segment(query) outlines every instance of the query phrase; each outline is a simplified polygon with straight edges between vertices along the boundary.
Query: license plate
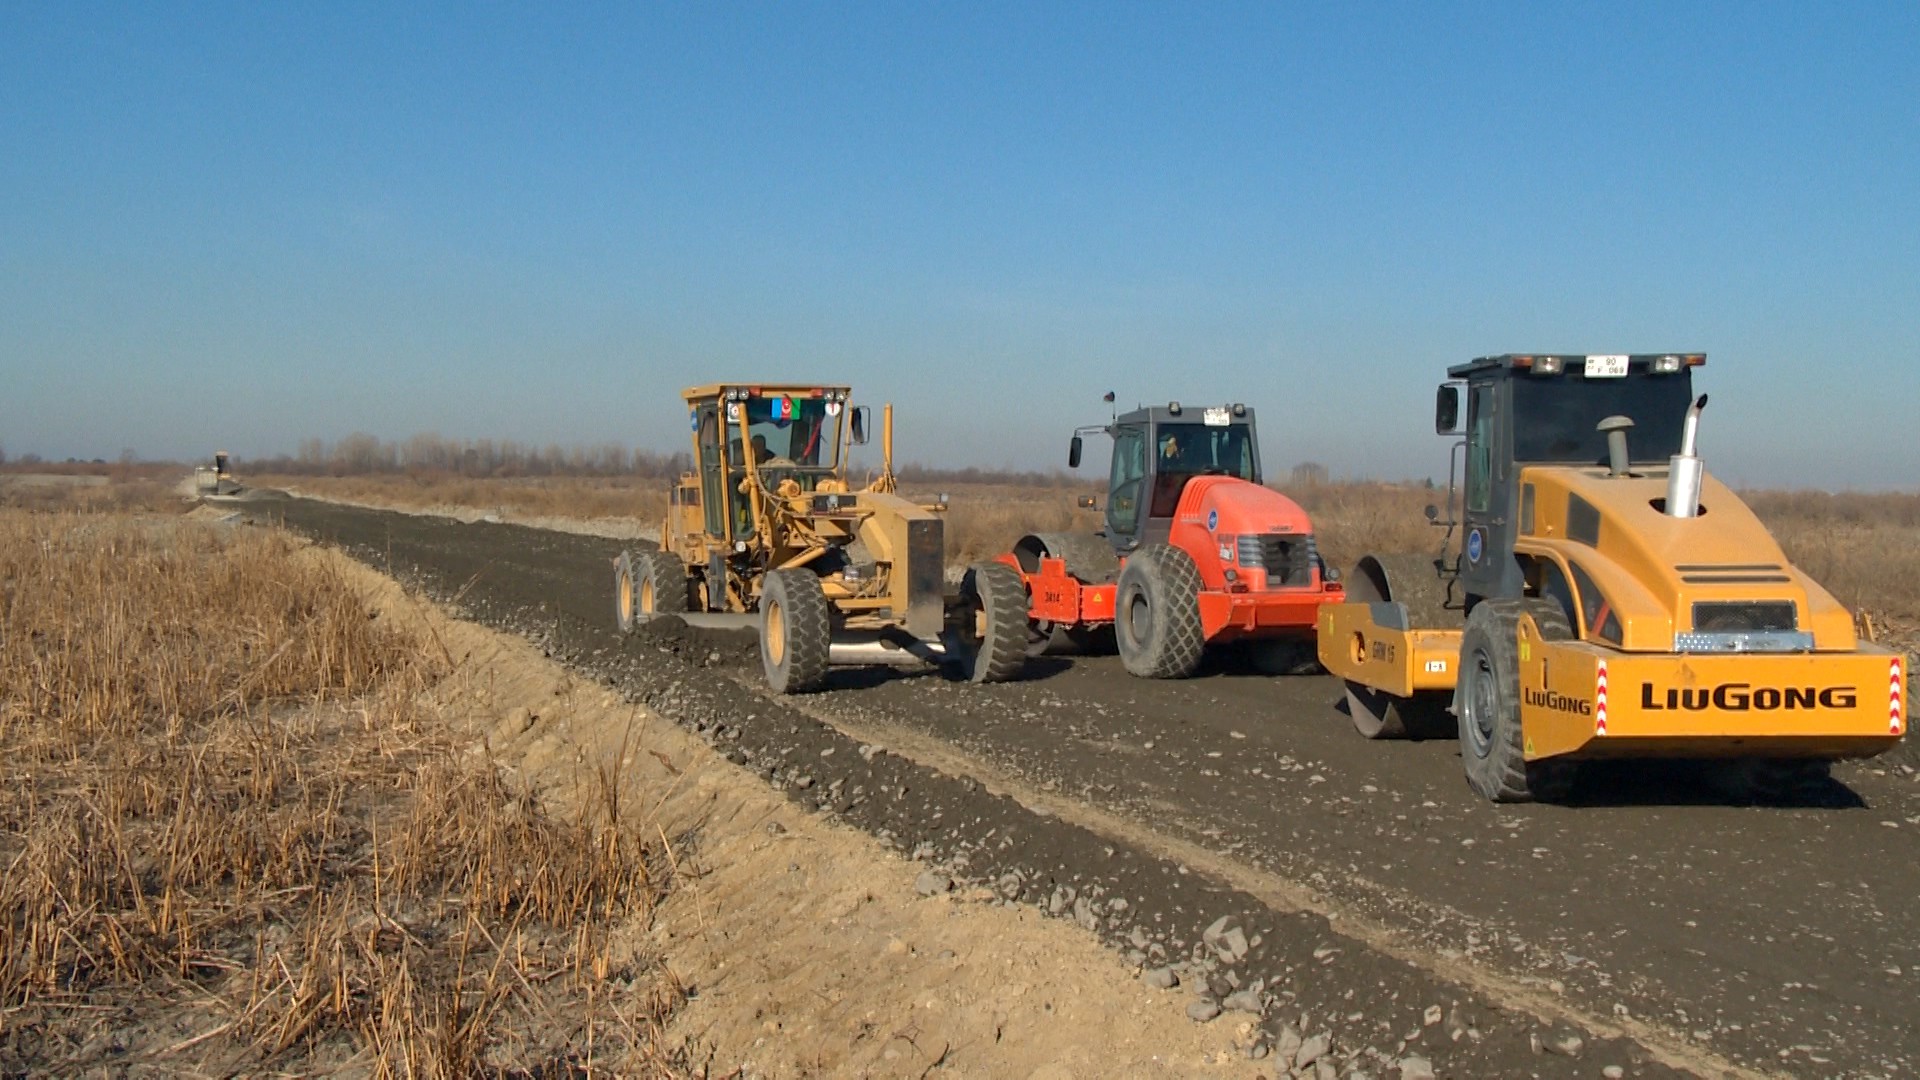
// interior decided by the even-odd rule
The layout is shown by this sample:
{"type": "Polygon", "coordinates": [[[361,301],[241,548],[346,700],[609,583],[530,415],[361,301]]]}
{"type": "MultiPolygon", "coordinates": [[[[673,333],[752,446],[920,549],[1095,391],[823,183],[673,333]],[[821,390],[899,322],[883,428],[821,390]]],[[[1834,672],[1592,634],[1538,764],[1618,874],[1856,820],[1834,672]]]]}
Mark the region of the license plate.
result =
{"type": "Polygon", "coordinates": [[[1206,408],[1203,413],[1203,426],[1222,427],[1230,426],[1231,421],[1229,410],[1225,408],[1206,408]]]}
{"type": "Polygon", "coordinates": [[[1600,355],[1586,357],[1583,374],[1588,378],[1622,378],[1628,374],[1629,358],[1624,355],[1600,355]]]}

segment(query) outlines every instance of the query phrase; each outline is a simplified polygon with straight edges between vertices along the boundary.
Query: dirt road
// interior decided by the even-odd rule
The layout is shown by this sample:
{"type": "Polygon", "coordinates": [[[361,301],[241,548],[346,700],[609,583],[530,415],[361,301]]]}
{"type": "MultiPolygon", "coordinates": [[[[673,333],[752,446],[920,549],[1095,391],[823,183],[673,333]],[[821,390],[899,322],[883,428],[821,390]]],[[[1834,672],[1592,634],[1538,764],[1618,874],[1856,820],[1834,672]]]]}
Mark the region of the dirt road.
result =
{"type": "Polygon", "coordinates": [[[250,511],[324,539],[491,624],[516,630],[695,730],[788,793],[1011,897],[1081,921],[1153,973],[1168,965],[1197,1001],[1258,1007],[1280,1046],[1291,1027],[1330,1034],[1345,1064],[1386,1076],[1410,1054],[1432,1061],[1441,1075],[1598,1076],[1614,1065],[1631,1075],[1907,1076],[1919,1069],[1920,950],[1909,905],[1920,885],[1920,786],[1906,756],[1844,767],[1817,806],[1730,806],[1684,768],[1619,767],[1586,775],[1571,806],[1492,807],[1467,791],[1453,743],[1368,744],[1350,732],[1326,678],[1272,679],[1222,671],[1181,683],[1130,679],[1114,658],[1044,659],[1024,683],[976,688],[931,675],[836,671],[829,692],[794,700],[764,695],[752,642],[683,632],[619,637],[610,628],[610,540],[289,500],[250,503],[250,511]]]}

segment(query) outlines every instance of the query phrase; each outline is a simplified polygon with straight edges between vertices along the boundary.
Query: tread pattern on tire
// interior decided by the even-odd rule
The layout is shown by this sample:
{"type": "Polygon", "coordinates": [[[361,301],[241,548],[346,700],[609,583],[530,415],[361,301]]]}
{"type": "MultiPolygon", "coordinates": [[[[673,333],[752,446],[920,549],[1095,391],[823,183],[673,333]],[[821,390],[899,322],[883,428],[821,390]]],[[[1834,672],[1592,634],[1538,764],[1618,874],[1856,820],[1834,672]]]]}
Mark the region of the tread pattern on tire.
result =
{"type": "Polygon", "coordinates": [[[1531,766],[1525,761],[1519,712],[1520,698],[1517,647],[1521,618],[1531,615],[1542,636],[1548,640],[1570,640],[1575,636],[1561,606],[1547,599],[1482,600],[1468,617],[1461,647],[1462,702],[1458,715],[1462,759],[1470,787],[1494,802],[1525,802],[1540,798],[1563,798],[1571,785],[1571,772],[1566,763],[1542,763],[1531,766]],[[1483,760],[1475,753],[1470,710],[1471,689],[1463,681],[1480,678],[1476,654],[1483,651],[1488,655],[1497,705],[1488,753],[1483,760]]]}
{"type": "Polygon", "coordinates": [[[674,614],[687,612],[688,606],[687,572],[685,566],[677,556],[666,552],[655,551],[642,553],[636,557],[634,587],[637,606],[644,582],[651,580],[653,584],[654,614],[674,614]]]}
{"type": "Polygon", "coordinates": [[[1128,558],[1120,576],[1116,599],[1116,625],[1119,648],[1125,668],[1138,677],[1165,679],[1189,677],[1198,666],[1206,643],[1197,601],[1203,583],[1196,565],[1187,553],[1170,545],[1154,544],[1143,547],[1128,558]],[[1144,596],[1148,605],[1152,632],[1149,640],[1135,640],[1129,613],[1137,596],[1144,596]]]}
{"type": "Polygon", "coordinates": [[[1019,572],[1001,562],[984,562],[970,567],[962,584],[962,594],[970,603],[977,600],[984,612],[985,632],[964,662],[965,672],[970,682],[987,683],[1010,681],[1023,672],[1028,651],[1028,599],[1026,587],[1019,572]]]}
{"type": "Polygon", "coordinates": [[[763,666],[770,685],[778,693],[805,693],[817,690],[824,685],[828,669],[832,630],[830,608],[819,578],[803,568],[769,571],[763,584],[762,602],[761,651],[763,666]],[[777,605],[785,622],[784,632],[785,654],[781,666],[773,662],[769,650],[766,622],[771,605],[777,605]]]}

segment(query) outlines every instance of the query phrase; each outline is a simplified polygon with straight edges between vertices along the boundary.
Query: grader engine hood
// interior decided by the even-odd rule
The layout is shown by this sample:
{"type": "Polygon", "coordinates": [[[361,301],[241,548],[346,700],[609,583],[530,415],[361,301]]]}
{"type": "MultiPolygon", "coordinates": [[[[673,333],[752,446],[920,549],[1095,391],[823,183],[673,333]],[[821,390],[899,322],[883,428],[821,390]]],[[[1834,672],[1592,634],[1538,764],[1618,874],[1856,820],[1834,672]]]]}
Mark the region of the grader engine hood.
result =
{"type": "Polygon", "coordinates": [[[1642,469],[1627,475],[1610,475],[1607,468],[1529,466],[1520,471],[1519,550],[1544,556],[1563,569],[1585,634],[1631,651],[1690,653],[1844,651],[1857,647],[1851,615],[1817,583],[1792,566],[1766,528],[1737,495],[1710,475],[1702,477],[1696,516],[1674,517],[1665,505],[1670,488],[1667,468],[1642,469]]]}
{"type": "Polygon", "coordinates": [[[863,513],[857,534],[874,560],[886,567],[890,608],[895,618],[901,619],[910,635],[930,639],[938,636],[944,624],[944,522],[941,516],[896,495],[871,491],[858,494],[863,513]]]}

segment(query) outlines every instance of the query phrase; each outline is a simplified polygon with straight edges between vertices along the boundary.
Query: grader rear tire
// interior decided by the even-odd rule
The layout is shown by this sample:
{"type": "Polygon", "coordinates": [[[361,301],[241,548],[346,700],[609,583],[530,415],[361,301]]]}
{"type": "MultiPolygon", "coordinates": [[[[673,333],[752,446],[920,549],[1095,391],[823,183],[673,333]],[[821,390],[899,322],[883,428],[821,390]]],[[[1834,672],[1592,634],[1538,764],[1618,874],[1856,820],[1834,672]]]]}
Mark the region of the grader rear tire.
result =
{"type": "Polygon", "coordinates": [[[1020,573],[997,561],[970,566],[961,584],[958,634],[960,641],[958,660],[962,673],[972,683],[992,683],[1012,680],[1022,672],[1027,655],[1028,637],[1028,595],[1020,573]]]}
{"type": "Polygon", "coordinates": [[[1144,546],[1130,557],[1120,573],[1116,599],[1116,636],[1124,667],[1135,676],[1159,679],[1185,678],[1197,670],[1206,640],[1197,607],[1202,581],[1196,565],[1186,552],[1168,545],[1156,544],[1144,546]]]}
{"type": "Polygon", "coordinates": [[[831,613],[820,579],[805,569],[772,570],[765,576],[760,603],[760,641],[763,666],[769,685],[776,693],[789,694],[806,693],[820,689],[826,681],[831,641],[831,613]]]}
{"type": "Polygon", "coordinates": [[[1524,757],[1518,663],[1518,633],[1523,617],[1531,615],[1542,636],[1549,640],[1569,640],[1574,636],[1560,605],[1554,601],[1531,598],[1516,600],[1484,600],[1468,616],[1461,647],[1458,720],[1461,756],[1470,787],[1493,802],[1523,802],[1566,797],[1575,776],[1569,762],[1528,763],[1524,757]]]}
{"type": "Polygon", "coordinates": [[[633,559],[634,609],[637,614],[645,616],[685,613],[688,608],[687,570],[680,559],[670,553],[657,551],[642,553],[633,559]]]}
{"type": "Polygon", "coordinates": [[[614,604],[617,629],[623,634],[630,633],[636,624],[635,611],[634,557],[631,552],[623,551],[614,561],[614,604]]]}

